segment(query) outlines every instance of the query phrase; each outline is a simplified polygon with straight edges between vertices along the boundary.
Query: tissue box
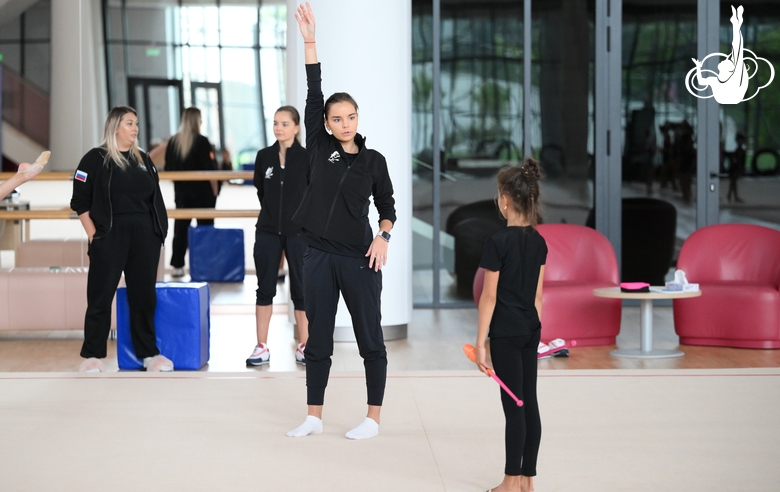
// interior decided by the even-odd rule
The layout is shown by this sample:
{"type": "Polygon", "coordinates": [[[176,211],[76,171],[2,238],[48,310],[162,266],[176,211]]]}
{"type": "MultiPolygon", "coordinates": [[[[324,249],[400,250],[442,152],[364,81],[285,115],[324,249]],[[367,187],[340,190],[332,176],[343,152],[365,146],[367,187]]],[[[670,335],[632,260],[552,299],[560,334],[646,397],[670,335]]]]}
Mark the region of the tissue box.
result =
{"type": "MultiPolygon", "coordinates": [[[[210,328],[209,305],[209,287],[207,283],[166,283],[158,282],[156,286],[157,296],[157,304],[155,314],[155,325],[157,345],[162,354],[170,359],[174,365],[174,370],[198,370],[209,361],[209,335],[210,328]]],[[[127,299],[126,287],[120,287],[117,291],[117,356],[119,368],[123,370],[139,370],[144,363],[136,357],[129,327],[129,307],[127,299]]]]}
{"type": "Polygon", "coordinates": [[[666,282],[665,287],[665,291],[676,292],[699,292],[699,283],[692,283],[684,284],[673,282],[666,282]]]}

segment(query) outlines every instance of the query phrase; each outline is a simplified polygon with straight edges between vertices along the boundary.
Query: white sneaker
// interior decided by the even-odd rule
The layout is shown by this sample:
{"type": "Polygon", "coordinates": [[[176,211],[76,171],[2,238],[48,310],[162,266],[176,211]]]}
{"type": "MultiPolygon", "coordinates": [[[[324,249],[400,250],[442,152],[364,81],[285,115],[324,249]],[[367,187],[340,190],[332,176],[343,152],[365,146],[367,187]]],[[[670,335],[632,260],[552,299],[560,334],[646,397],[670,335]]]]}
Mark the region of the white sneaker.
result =
{"type": "Polygon", "coordinates": [[[160,354],[153,357],[147,357],[143,359],[143,365],[144,369],[148,372],[171,372],[175,369],[172,361],[166,357],[160,354]]]}
{"type": "Polygon", "coordinates": [[[174,268],[172,273],[172,277],[177,278],[183,277],[184,275],[184,273],[183,268],[174,268]]]}
{"type": "Polygon", "coordinates": [[[297,349],[295,355],[296,363],[303,365],[306,365],[305,354],[304,355],[305,344],[301,343],[303,344],[298,344],[297,349]]]}
{"type": "MultiPolygon", "coordinates": [[[[565,340],[558,338],[550,341],[549,346],[550,350],[554,350],[566,344],[565,340]]],[[[567,348],[565,348],[555,352],[551,355],[555,357],[569,357],[569,352],[567,348]]]]}
{"type": "MultiPolygon", "coordinates": [[[[538,346],[537,353],[540,354],[550,351],[550,347],[540,341],[538,346]]],[[[551,357],[551,353],[543,356],[539,357],[539,359],[546,359],[551,357]]]]}
{"type": "Polygon", "coordinates": [[[266,344],[258,344],[254,349],[251,355],[246,361],[246,365],[258,366],[268,364],[270,360],[270,352],[266,344]]]}
{"type": "Polygon", "coordinates": [[[96,358],[87,358],[80,364],[79,368],[79,372],[92,373],[101,372],[105,372],[106,368],[100,359],[96,358]]]}

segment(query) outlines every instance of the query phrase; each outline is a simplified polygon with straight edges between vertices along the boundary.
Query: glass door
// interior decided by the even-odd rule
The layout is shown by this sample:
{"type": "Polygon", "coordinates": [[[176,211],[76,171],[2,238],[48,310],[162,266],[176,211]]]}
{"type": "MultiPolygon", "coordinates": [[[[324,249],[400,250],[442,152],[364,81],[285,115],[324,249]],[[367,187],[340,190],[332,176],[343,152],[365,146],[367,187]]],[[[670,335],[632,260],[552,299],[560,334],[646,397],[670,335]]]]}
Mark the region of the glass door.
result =
{"type": "Polygon", "coordinates": [[[201,132],[204,136],[208,137],[212,144],[219,150],[223,148],[224,135],[223,112],[221,83],[199,82],[191,82],[191,97],[192,105],[201,110],[202,118],[201,132]]]}
{"type": "Polygon", "coordinates": [[[183,109],[183,94],[182,81],[176,80],[141,78],[128,78],[129,105],[138,111],[139,119],[139,134],[138,138],[139,146],[145,149],[151,149],[166,140],[177,131],[183,109]]]}

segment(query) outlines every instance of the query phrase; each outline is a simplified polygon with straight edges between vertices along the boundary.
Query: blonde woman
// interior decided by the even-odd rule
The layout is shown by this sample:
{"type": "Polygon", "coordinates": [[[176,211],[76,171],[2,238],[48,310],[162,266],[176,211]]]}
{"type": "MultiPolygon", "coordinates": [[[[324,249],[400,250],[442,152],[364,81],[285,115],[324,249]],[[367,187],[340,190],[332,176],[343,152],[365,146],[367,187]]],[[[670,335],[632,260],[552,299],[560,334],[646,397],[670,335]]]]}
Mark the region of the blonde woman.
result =
{"type": "MultiPolygon", "coordinates": [[[[194,107],[189,107],[183,112],[179,131],[169,140],[165,153],[166,171],[210,171],[217,170],[211,144],[207,138],[199,133],[202,120],[200,109],[194,107]]],[[[174,181],[174,187],[176,208],[214,208],[216,204],[217,188],[215,181],[174,181]]],[[[183,276],[184,259],[188,246],[188,230],[191,220],[175,220],[171,263],[174,278],[183,276]]],[[[197,225],[213,225],[213,220],[197,219],[197,225]]]]}
{"type": "Polygon", "coordinates": [[[136,110],[122,105],[110,111],[105,124],[103,139],[100,146],[89,151],[81,160],[74,176],[71,207],[78,215],[88,237],[90,262],[87,290],[88,303],[81,356],[86,359],[79,367],[80,372],[102,372],[106,370],[100,359],[105,358],[108,333],[110,329],[112,301],[123,271],[125,275],[130,317],[130,332],[136,355],[148,371],[173,371],[173,362],[161,355],[156,343],[154,317],[156,306],[156,276],[161,246],[167,233],[168,218],[160,189],[157,170],[148,155],[137,147],[138,121],[136,110]]]}

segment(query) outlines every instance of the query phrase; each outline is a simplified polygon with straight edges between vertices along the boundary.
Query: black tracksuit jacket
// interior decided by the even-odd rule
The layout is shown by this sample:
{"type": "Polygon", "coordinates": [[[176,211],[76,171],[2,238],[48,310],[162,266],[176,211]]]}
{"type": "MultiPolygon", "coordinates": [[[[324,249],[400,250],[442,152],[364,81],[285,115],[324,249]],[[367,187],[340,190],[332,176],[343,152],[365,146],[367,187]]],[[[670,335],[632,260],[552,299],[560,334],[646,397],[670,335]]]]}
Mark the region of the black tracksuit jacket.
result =
{"type": "MultiPolygon", "coordinates": [[[[82,182],[77,176],[73,183],[73,193],[70,206],[78,215],[88,212],[96,228],[95,238],[103,237],[110,232],[113,221],[113,216],[110,189],[111,181],[115,174],[122,172],[113,161],[105,162],[107,151],[102,148],[93,148],[83,157],[78,166],[77,170],[87,174],[82,182]]],[[[155,231],[161,235],[163,242],[167,234],[168,222],[166,209],[159,186],[159,178],[157,170],[147,153],[141,151],[144,163],[154,179],[155,183],[152,211],[155,219],[154,223],[155,231]]]]}
{"type": "Polygon", "coordinates": [[[280,145],[278,141],[271,146],[258,151],[256,159],[253,180],[261,207],[257,223],[257,231],[273,234],[288,235],[294,235],[301,232],[301,227],[292,222],[293,215],[301,203],[306,187],[309,163],[308,152],[296,141],[286,150],[285,159],[285,169],[281,169],[279,154],[280,145]]]}
{"type": "Polygon", "coordinates": [[[339,141],[327,132],[324,126],[324,98],[321,88],[321,73],[320,64],[306,64],[308,88],[304,121],[306,130],[306,145],[310,161],[308,177],[309,185],[298,209],[293,217],[293,221],[311,233],[328,240],[356,246],[369,246],[374,236],[368,220],[369,199],[372,195],[379,214],[379,220],[396,221],[392,183],[390,179],[385,158],[379,152],[365,147],[365,140],[359,133],[354,137],[360,151],[351,166],[347,166],[344,151],[339,141]]]}

